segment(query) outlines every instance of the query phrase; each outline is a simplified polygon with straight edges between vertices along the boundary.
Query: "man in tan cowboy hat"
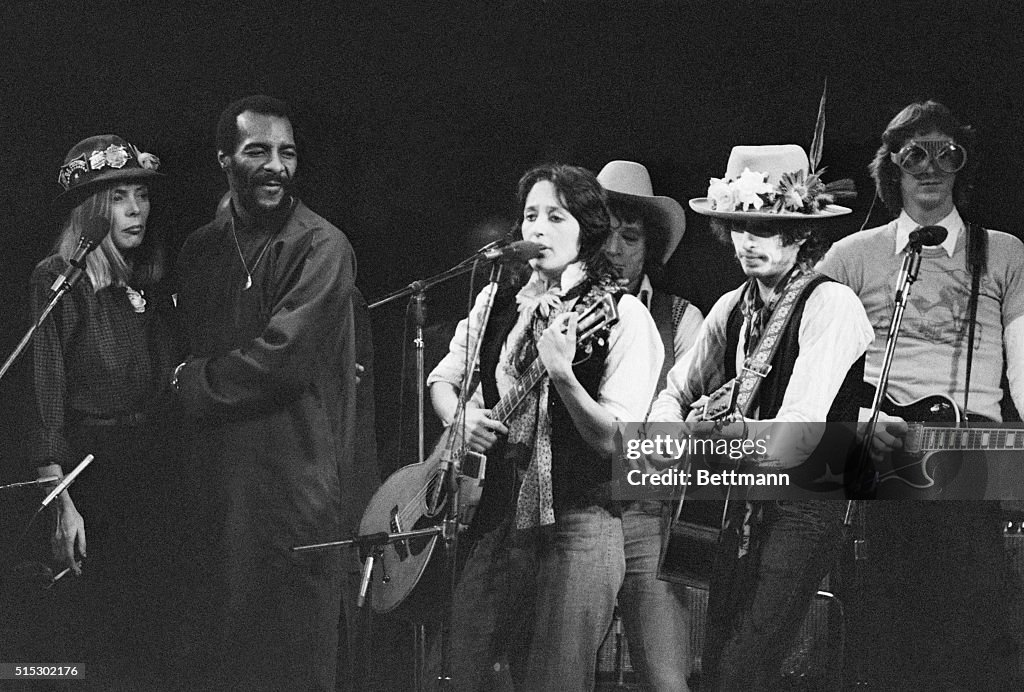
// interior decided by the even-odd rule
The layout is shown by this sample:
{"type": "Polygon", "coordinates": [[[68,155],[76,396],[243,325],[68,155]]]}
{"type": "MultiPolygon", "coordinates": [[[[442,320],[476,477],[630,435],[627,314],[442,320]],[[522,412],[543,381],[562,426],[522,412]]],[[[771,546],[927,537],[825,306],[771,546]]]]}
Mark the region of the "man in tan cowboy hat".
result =
{"type": "MultiPolygon", "coordinates": [[[[660,285],[665,266],[685,233],[685,212],[677,200],[655,195],[647,168],[640,163],[617,160],[604,165],[597,178],[607,192],[612,228],[604,252],[618,272],[629,292],[638,297],[650,311],[660,334],[665,352],[665,359],[657,390],[663,389],[668,369],[693,345],[703,320],[700,311],[687,300],[661,291],[660,285]]],[[[630,648],[630,658],[644,682],[654,690],[686,690],[689,667],[689,630],[684,594],[680,587],[657,578],[666,504],[663,500],[649,499],[632,502],[623,508],[622,519],[626,572],[618,600],[630,648]]]]}
{"type": "MultiPolygon", "coordinates": [[[[770,439],[768,454],[744,461],[755,470],[788,468],[801,464],[819,443],[820,436],[799,448],[775,443],[796,425],[852,420],[856,413],[855,391],[863,371],[863,355],[873,335],[862,307],[849,289],[810,270],[827,248],[822,233],[831,220],[851,210],[834,205],[815,174],[809,174],[807,154],[796,145],[734,147],[724,179],[712,179],[707,197],[690,200],[692,210],[710,217],[713,231],[731,245],[748,281],[719,299],[708,314],[692,351],[669,372],[666,388],[653,405],[649,421],[707,420],[690,414],[691,407],[732,380],[738,393],[727,424],[717,434],[734,439],[770,439]]],[[[842,534],[843,503],[825,500],[736,502],[728,511],[726,528],[736,539],[720,552],[719,568],[712,577],[701,689],[741,690],[777,688],[780,667],[821,581],[830,568],[842,534]]],[[[695,433],[711,427],[711,423],[694,424],[695,433]]]]}

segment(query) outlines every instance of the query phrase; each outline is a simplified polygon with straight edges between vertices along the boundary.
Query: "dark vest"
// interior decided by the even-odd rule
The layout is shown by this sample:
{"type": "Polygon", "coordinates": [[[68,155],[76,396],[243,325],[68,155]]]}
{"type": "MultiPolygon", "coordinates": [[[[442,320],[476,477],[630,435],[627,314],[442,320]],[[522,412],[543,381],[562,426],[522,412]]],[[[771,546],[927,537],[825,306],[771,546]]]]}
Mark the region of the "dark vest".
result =
{"type": "Polygon", "coordinates": [[[662,368],[655,391],[655,396],[664,389],[666,384],[667,374],[674,364],[675,358],[675,333],[678,325],[689,304],[687,300],[655,289],[652,294],[650,302],[649,311],[655,323],[662,341],[665,356],[662,368]]]}
{"type": "MultiPolygon", "coordinates": [[[[555,511],[605,502],[603,485],[611,480],[611,461],[600,457],[579,433],[555,387],[549,385],[549,413],[551,424],[552,478],[555,511]]],[[[504,459],[504,443],[500,442],[489,453],[483,496],[473,524],[474,533],[488,531],[515,510],[517,498],[516,467],[504,459]]],[[[514,289],[504,288],[497,294],[481,348],[480,361],[480,381],[486,408],[493,408],[499,400],[495,373],[502,348],[518,316],[514,289]]],[[[577,350],[573,370],[586,392],[596,399],[607,355],[607,340],[594,340],[589,356],[577,350]]],[[[576,290],[569,291],[568,297],[579,295],[590,288],[586,281],[576,290]]]]}
{"type": "MultiPolygon", "coordinates": [[[[821,284],[832,279],[821,275],[811,281],[796,303],[772,361],[772,368],[762,384],[757,396],[758,419],[774,418],[781,407],[799,352],[799,330],[807,298],[821,284]]],[[[826,435],[813,455],[801,467],[806,473],[802,474],[797,470],[790,471],[791,481],[796,483],[820,476],[823,470],[819,464],[826,462],[834,473],[842,473],[853,460],[846,455],[854,453],[852,439],[846,431],[836,426],[828,426],[826,435]]],[[[850,366],[826,417],[827,422],[856,423],[862,395],[865,355],[863,354],[850,366]]],[[[735,357],[743,322],[740,300],[730,313],[727,325],[727,341],[725,371],[727,379],[735,376],[735,357]]]]}

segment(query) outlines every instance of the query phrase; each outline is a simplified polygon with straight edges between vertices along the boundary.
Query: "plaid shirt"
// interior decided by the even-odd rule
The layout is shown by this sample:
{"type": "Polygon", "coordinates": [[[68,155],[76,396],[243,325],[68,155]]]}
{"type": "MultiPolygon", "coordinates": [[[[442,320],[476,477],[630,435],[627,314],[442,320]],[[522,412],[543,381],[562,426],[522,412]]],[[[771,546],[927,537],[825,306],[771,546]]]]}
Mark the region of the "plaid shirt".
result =
{"type": "MultiPolygon", "coordinates": [[[[173,309],[170,296],[153,289],[145,290],[146,305],[144,313],[135,312],[129,301],[124,287],[110,286],[95,293],[86,275],[68,292],[38,328],[33,338],[33,368],[36,427],[31,446],[32,466],[78,461],[68,442],[68,435],[75,422],[82,417],[111,418],[143,412],[151,408],[167,385],[174,362],[174,342],[169,320],[173,309]]],[[[51,298],[50,285],[69,264],[55,254],[42,262],[34,270],[31,280],[31,315],[37,316],[51,298]]]]}

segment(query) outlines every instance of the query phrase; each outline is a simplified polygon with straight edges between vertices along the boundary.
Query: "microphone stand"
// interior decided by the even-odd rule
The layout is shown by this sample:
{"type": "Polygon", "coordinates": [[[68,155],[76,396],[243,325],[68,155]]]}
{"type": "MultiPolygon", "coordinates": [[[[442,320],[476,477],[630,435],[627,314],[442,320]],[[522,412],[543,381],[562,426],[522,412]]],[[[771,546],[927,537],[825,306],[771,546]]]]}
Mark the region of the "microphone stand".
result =
{"type": "MultiPolygon", "coordinates": [[[[896,286],[895,307],[889,328],[878,382],[875,391],[871,408],[871,413],[863,438],[854,479],[853,498],[847,501],[843,522],[845,527],[851,527],[855,516],[857,521],[853,537],[853,590],[863,596],[863,562],[868,559],[866,540],[866,522],[864,501],[874,495],[879,477],[870,458],[871,443],[878,421],[881,404],[887,390],[889,375],[905,309],[908,302],[911,287],[917,278],[921,262],[922,244],[911,242],[903,259],[896,286]]],[[[865,658],[861,655],[857,657],[855,686],[866,684],[864,673],[865,658]]],[[[855,640],[863,639],[855,636],[855,640]]]]}
{"type": "Polygon", "coordinates": [[[0,378],[1,380],[24,350],[38,328],[65,294],[75,285],[82,274],[82,267],[77,267],[67,278],[57,280],[53,287],[54,294],[48,303],[6,360],[0,369],[0,378]]]}
{"type": "Polygon", "coordinates": [[[905,254],[897,281],[894,312],[890,324],[878,382],[875,389],[870,418],[866,427],[855,477],[856,487],[853,492],[859,496],[848,501],[844,519],[846,527],[851,524],[855,503],[860,499],[866,499],[874,493],[877,483],[877,473],[872,467],[870,456],[871,443],[878,421],[881,405],[887,390],[889,376],[905,308],[908,302],[911,286],[916,281],[920,267],[922,245],[912,243],[905,254]]]}
{"type": "MultiPolygon", "coordinates": [[[[450,663],[451,635],[451,611],[454,604],[457,585],[457,565],[461,460],[453,459],[451,454],[446,454],[437,471],[437,477],[427,505],[435,511],[440,507],[442,490],[447,489],[447,508],[441,524],[428,530],[431,535],[440,535],[445,547],[445,563],[449,586],[449,604],[444,610],[441,645],[441,671],[438,681],[442,689],[451,689],[450,663]]],[[[471,271],[482,258],[479,253],[452,268],[426,279],[416,281],[368,305],[370,310],[411,294],[416,304],[417,331],[415,336],[417,379],[419,446],[418,461],[425,461],[424,432],[425,370],[423,360],[423,321],[422,302],[425,291],[438,284],[471,271]]],[[[465,409],[471,393],[472,371],[479,355],[483,337],[496,294],[496,289],[490,293],[472,355],[467,362],[452,427],[459,426],[464,430],[459,439],[464,439],[465,409]]],[[[363,581],[360,588],[360,606],[365,598],[365,589],[372,571],[374,557],[371,553],[364,564],[363,581]]],[[[426,657],[417,651],[416,689],[421,689],[423,677],[421,661],[426,657]]],[[[499,262],[492,265],[490,284],[496,285],[500,280],[503,265],[499,262]]],[[[403,539],[390,536],[407,536],[413,531],[400,534],[390,534],[385,544],[403,539]]],[[[416,640],[418,650],[424,638],[418,630],[416,640]]],[[[375,554],[379,556],[383,551],[382,543],[375,554]]]]}
{"type": "MultiPolygon", "coordinates": [[[[442,481],[449,491],[446,517],[442,524],[447,530],[442,534],[445,544],[446,569],[449,582],[449,602],[442,622],[441,645],[441,671],[437,679],[441,690],[453,690],[453,683],[450,673],[452,611],[454,607],[457,581],[458,529],[460,518],[460,486],[461,459],[453,459],[449,453],[441,462],[431,499],[428,506],[436,508],[442,481]]],[[[484,335],[494,303],[503,268],[499,262],[492,266],[489,286],[495,287],[489,293],[472,353],[467,361],[452,427],[462,431],[454,438],[464,442],[466,421],[466,405],[472,394],[471,389],[473,369],[478,360],[484,335]]]]}

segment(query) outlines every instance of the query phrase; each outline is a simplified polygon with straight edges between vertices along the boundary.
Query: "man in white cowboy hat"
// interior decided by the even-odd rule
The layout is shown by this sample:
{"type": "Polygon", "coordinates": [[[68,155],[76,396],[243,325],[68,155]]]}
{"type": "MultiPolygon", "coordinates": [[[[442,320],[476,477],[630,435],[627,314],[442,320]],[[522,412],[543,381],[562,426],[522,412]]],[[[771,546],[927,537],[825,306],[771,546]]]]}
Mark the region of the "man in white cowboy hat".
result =
{"type": "MultiPolygon", "coordinates": [[[[1011,234],[985,229],[961,218],[976,169],[975,133],[942,104],[930,101],[909,104],[889,122],[870,168],[878,194],[895,219],[885,225],[853,234],[835,243],[818,269],[851,287],[862,300],[874,330],[865,372],[868,383],[877,383],[893,309],[895,282],[913,231],[924,226],[941,226],[947,233],[940,246],[922,248],[920,273],[910,292],[890,371],[887,395],[902,405],[933,395],[946,395],[966,412],[968,420],[1002,420],[1004,364],[1010,396],[1018,411],[1024,411],[1024,244],[1011,234]]],[[[877,574],[883,589],[866,616],[881,626],[871,639],[879,644],[878,676],[927,689],[1009,689],[1021,686],[1007,683],[1006,670],[1014,666],[1012,627],[1007,621],[1002,528],[1002,519],[997,502],[936,502],[905,500],[868,504],[869,574],[877,574]]],[[[882,414],[871,444],[880,463],[882,454],[902,447],[908,427],[902,417],[882,414]]],[[[960,470],[951,477],[969,477],[987,468],[990,484],[1002,455],[989,454],[986,458],[937,455],[934,462],[953,461],[960,470]]],[[[882,482],[878,492],[888,492],[893,483],[882,482]]]]}
{"type": "MultiPolygon", "coordinates": [[[[612,228],[604,252],[619,273],[628,291],[639,298],[650,311],[660,334],[665,352],[665,359],[656,392],[663,388],[668,370],[693,345],[703,320],[700,310],[685,299],[662,291],[660,285],[665,266],[685,233],[685,212],[677,201],[669,197],[655,195],[647,168],[640,163],[617,160],[604,165],[597,178],[607,192],[612,228]]],[[[618,602],[626,630],[631,660],[644,682],[654,690],[686,690],[689,667],[689,630],[684,594],[681,587],[656,578],[667,506],[663,500],[649,499],[629,503],[622,511],[626,575],[618,596],[618,602]]]]}
{"type": "MultiPolygon", "coordinates": [[[[705,423],[691,424],[697,434],[714,426],[723,437],[771,439],[766,456],[747,460],[756,469],[788,468],[802,463],[821,438],[788,448],[775,440],[786,437],[787,426],[849,420],[856,414],[856,393],[863,369],[863,355],[873,335],[864,311],[851,290],[810,270],[826,249],[823,228],[850,209],[834,205],[816,175],[809,175],[807,155],[796,145],[734,147],[724,179],[712,179],[708,197],[690,200],[692,210],[710,217],[713,231],[732,246],[748,282],[721,297],[709,312],[692,351],[669,371],[667,386],[653,405],[648,421],[701,420],[690,413],[692,406],[733,380],[739,393],[728,425],[705,423]]],[[[774,689],[781,666],[822,579],[831,566],[842,535],[843,503],[825,500],[733,503],[728,524],[738,538],[712,578],[701,689],[774,689]]]]}

